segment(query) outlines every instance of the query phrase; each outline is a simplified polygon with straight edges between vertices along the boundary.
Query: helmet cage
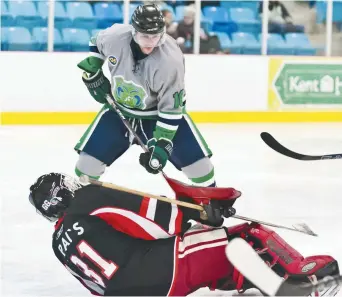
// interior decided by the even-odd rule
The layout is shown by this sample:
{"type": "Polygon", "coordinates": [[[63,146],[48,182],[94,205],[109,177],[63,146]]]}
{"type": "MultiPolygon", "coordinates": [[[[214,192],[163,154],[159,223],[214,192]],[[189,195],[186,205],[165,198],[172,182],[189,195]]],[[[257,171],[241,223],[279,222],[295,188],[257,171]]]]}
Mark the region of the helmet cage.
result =
{"type": "Polygon", "coordinates": [[[139,46],[144,47],[157,47],[161,45],[165,42],[166,38],[166,31],[165,27],[162,32],[153,34],[149,34],[137,31],[133,26],[132,28],[132,35],[134,40],[139,46]]]}

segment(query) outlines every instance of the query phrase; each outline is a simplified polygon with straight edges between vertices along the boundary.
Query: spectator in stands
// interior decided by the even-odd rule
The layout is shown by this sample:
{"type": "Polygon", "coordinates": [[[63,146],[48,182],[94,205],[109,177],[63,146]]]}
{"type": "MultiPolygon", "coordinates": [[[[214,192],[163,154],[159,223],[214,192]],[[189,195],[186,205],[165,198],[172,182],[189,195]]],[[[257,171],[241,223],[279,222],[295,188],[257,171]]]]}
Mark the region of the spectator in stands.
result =
{"type": "Polygon", "coordinates": [[[173,17],[172,12],[167,9],[163,9],[162,12],[165,19],[166,29],[166,33],[170,35],[171,36],[176,39],[177,37],[177,31],[178,23],[173,21],[173,17]]]}
{"type": "MultiPolygon", "coordinates": [[[[194,31],[194,24],[196,11],[194,4],[187,6],[184,10],[184,17],[182,21],[180,21],[177,27],[177,42],[181,48],[184,53],[193,53],[194,31]]],[[[200,31],[200,53],[221,53],[221,48],[220,43],[217,36],[211,36],[201,28],[200,31]]]]}
{"type": "MultiPolygon", "coordinates": [[[[281,34],[293,32],[304,32],[304,26],[300,25],[294,25],[290,15],[284,4],[279,1],[269,1],[268,10],[268,23],[269,21],[268,29],[269,33],[277,33],[281,34]]],[[[261,19],[263,12],[263,4],[264,3],[260,2],[259,7],[259,12],[261,19]]]]}

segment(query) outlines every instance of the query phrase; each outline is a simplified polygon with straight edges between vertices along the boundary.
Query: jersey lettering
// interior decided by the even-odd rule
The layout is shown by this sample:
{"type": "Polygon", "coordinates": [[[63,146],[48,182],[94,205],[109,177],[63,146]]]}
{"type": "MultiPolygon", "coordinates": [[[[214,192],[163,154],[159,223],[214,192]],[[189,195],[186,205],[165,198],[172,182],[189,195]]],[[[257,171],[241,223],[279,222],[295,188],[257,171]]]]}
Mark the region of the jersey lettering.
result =
{"type": "Polygon", "coordinates": [[[81,259],[75,255],[71,255],[70,261],[80,269],[86,277],[90,278],[90,280],[85,279],[77,274],[77,278],[78,277],[82,278],[83,282],[86,286],[92,290],[98,285],[103,288],[106,287],[104,282],[102,276],[106,277],[108,280],[112,278],[115,273],[118,269],[118,266],[113,262],[109,260],[104,259],[94,248],[90,246],[88,242],[84,240],[77,244],[76,248],[81,258],[86,258],[96,265],[100,270],[100,274],[96,272],[92,269],[81,259]]]}
{"type": "Polygon", "coordinates": [[[77,246],[77,249],[81,257],[86,257],[99,267],[101,270],[102,275],[103,275],[108,279],[110,279],[114,274],[117,271],[118,267],[114,262],[105,260],[105,259],[98,254],[86,241],[82,240],[77,246]]]}
{"type": "Polygon", "coordinates": [[[173,95],[174,101],[174,108],[176,109],[180,107],[183,107],[185,92],[183,88],[181,91],[177,92],[176,91],[173,95]]]}

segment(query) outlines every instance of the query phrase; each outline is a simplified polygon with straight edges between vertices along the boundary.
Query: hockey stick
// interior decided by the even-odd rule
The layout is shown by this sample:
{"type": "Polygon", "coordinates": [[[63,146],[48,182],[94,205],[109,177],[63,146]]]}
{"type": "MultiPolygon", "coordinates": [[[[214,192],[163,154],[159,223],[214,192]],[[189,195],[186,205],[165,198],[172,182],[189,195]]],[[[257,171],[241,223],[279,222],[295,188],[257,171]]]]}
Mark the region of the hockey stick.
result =
{"type": "Polygon", "coordinates": [[[134,129],[132,127],[129,122],[122,113],[121,111],[114,100],[112,98],[110,95],[106,95],[106,99],[108,103],[114,110],[119,116],[123,123],[127,129],[135,138],[144,151],[144,152],[148,152],[149,151],[134,129]]]}
{"type": "Polygon", "coordinates": [[[262,140],[271,148],[277,152],[288,157],[304,161],[323,160],[342,159],[342,154],[331,154],[316,156],[305,155],[294,152],[288,149],[281,144],[270,134],[266,132],[262,132],[260,136],[261,136],[262,140]]]}
{"type": "Polygon", "coordinates": [[[270,223],[259,220],[251,219],[250,218],[237,215],[232,216],[237,219],[240,219],[245,221],[249,221],[255,223],[261,224],[262,225],[266,225],[272,227],[294,231],[317,237],[318,235],[311,230],[307,224],[303,223],[297,224],[292,226],[292,228],[286,226],[270,223]]]}
{"type": "Polygon", "coordinates": [[[227,245],[225,250],[227,258],[233,265],[238,270],[251,282],[260,290],[271,296],[307,296],[318,291],[330,289],[334,286],[333,290],[336,294],[342,282],[342,276],[338,275],[333,277],[329,276],[319,281],[315,284],[306,284],[294,285],[280,277],[262,260],[254,249],[244,240],[240,238],[235,238],[227,245]]]}
{"type": "MultiPolygon", "coordinates": [[[[92,179],[87,176],[83,176],[79,179],[83,182],[90,183],[96,185],[105,187],[117,190],[126,192],[145,197],[153,198],[162,201],[169,203],[174,204],[181,206],[198,210],[201,214],[201,219],[207,220],[207,216],[203,207],[199,205],[181,201],[171,198],[156,195],[136,190],[131,189],[113,184],[108,182],[103,182],[93,179],[92,179]]],[[[233,215],[232,217],[238,219],[255,223],[273,227],[278,228],[299,232],[304,234],[314,236],[318,236],[305,224],[298,224],[298,227],[293,226],[293,228],[275,224],[253,219],[246,217],[237,215],[233,215]]]]}
{"type": "Polygon", "coordinates": [[[207,220],[207,215],[203,207],[199,205],[181,201],[174,199],[166,197],[156,195],[136,190],[131,189],[124,187],[112,184],[112,183],[97,181],[99,180],[92,179],[86,176],[82,176],[81,182],[88,182],[92,184],[104,187],[113,189],[130,193],[140,196],[152,198],[172,204],[175,204],[181,206],[198,210],[201,214],[201,219],[207,220]]]}

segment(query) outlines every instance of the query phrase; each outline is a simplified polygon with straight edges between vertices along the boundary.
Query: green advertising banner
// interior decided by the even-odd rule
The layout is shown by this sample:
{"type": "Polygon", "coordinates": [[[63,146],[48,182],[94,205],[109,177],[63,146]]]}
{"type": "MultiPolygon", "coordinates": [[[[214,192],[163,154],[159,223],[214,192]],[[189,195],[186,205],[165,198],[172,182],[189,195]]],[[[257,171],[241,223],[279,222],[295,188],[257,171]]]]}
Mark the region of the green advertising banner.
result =
{"type": "Polygon", "coordinates": [[[299,105],[310,105],[310,107],[321,107],[342,108],[342,60],[336,61],[336,63],[326,62],[322,60],[312,60],[308,61],[302,60],[289,61],[278,58],[271,58],[269,68],[269,107],[272,109],[278,109],[284,107],[299,107],[299,105]]]}

